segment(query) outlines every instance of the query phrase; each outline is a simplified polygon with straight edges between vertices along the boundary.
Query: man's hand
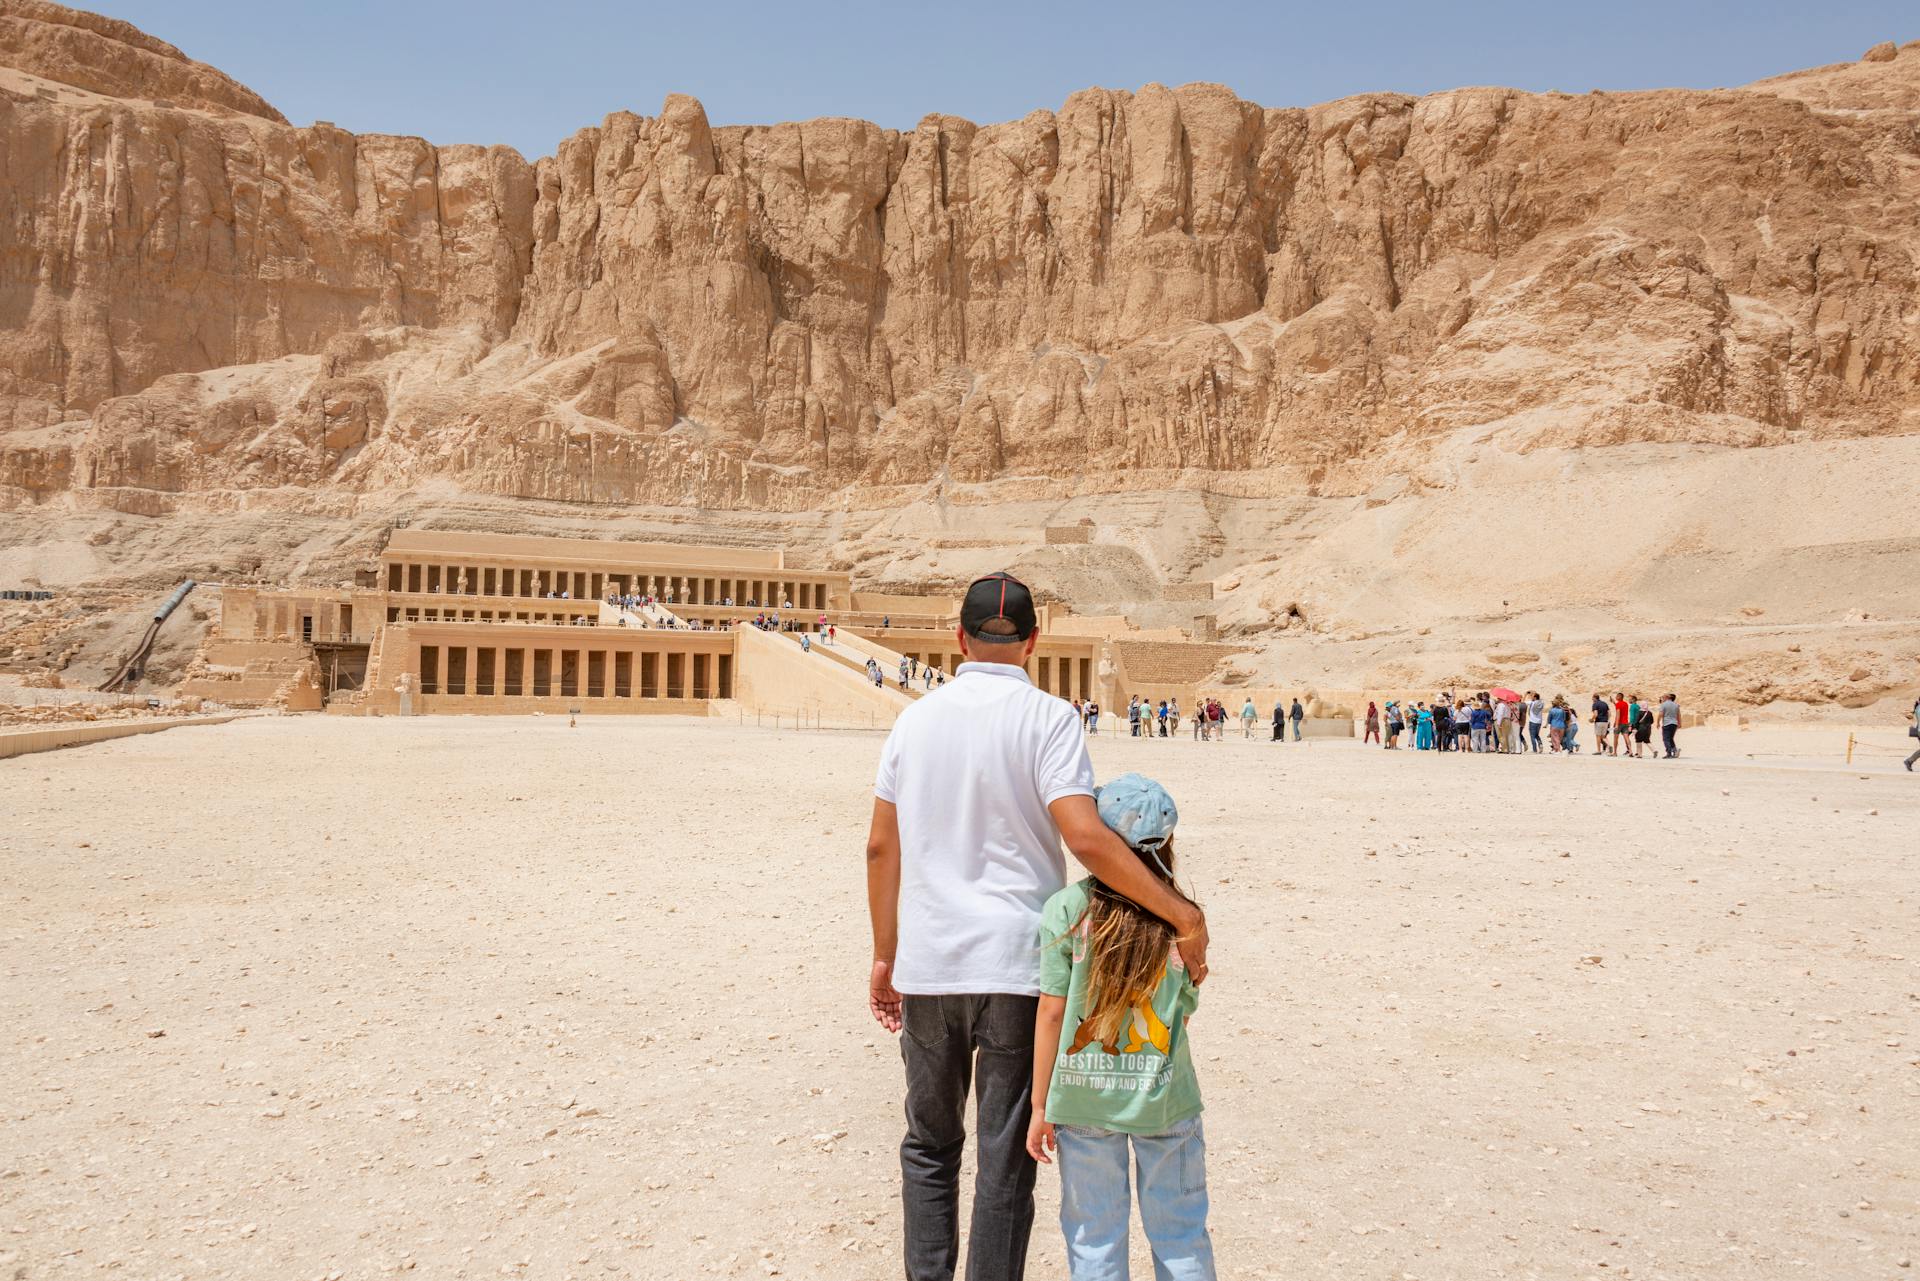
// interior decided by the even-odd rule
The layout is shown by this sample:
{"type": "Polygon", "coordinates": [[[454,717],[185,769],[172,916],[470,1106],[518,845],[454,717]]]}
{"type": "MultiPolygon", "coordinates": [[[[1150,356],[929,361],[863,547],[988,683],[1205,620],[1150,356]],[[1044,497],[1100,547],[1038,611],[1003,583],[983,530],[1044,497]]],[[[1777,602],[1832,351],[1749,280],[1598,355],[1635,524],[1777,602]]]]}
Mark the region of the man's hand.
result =
{"type": "Polygon", "coordinates": [[[1208,972],[1207,959],[1209,935],[1204,913],[1196,906],[1193,910],[1193,920],[1180,934],[1176,941],[1176,946],[1191,981],[1197,986],[1204,982],[1208,972]]]}
{"type": "Polygon", "coordinates": [[[869,995],[870,1010],[874,1018],[890,1033],[898,1033],[902,1026],[902,995],[894,988],[891,977],[892,962],[875,960],[871,969],[869,995]]]}
{"type": "Polygon", "coordinates": [[[1165,921],[1176,930],[1178,950],[1194,984],[1203,982],[1208,972],[1206,958],[1209,939],[1205,917],[1199,908],[1153,874],[1121,838],[1100,820],[1092,796],[1076,794],[1059,798],[1048,807],[1064,841],[1080,863],[1109,888],[1165,921]]]}
{"type": "Polygon", "coordinates": [[[1053,1124],[1047,1121],[1042,1113],[1036,1109],[1031,1118],[1025,1147],[1033,1159],[1042,1164],[1052,1164],[1052,1160],[1048,1153],[1057,1149],[1057,1140],[1053,1124]]]}

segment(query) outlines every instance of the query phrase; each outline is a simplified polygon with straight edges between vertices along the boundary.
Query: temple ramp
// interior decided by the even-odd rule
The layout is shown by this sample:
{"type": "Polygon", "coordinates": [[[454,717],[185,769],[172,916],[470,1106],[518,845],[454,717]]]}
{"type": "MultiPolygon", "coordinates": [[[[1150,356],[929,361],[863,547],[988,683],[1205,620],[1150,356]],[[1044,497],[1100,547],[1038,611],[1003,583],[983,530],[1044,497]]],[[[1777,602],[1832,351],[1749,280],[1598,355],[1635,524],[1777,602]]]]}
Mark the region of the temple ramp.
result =
{"type": "MultiPolygon", "coordinates": [[[[853,632],[843,627],[837,629],[835,648],[850,651],[857,656],[851,661],[863,672],[866,658],[871,657],[877,662],[883,675],[897,687],[899,668],[904,656],[873,639],[870,634],[853,632]]],[[[917,699],[922,691],[911,690],[908,695],[917,699]]]]}
{"type": "Polygon", "coordinates": [[[887,728],[912,701],[895,689],[875,687],[863,672],[816,649],[811,654],[801,648],[792,634],[768,633],[751,626],[736,627],[737,659],[732,700],[744,715],[778,718],[796,723],[826,727],[887,728]]]}
{"type": "Polygon", "coordinates": [[[846,644],[847,633],[842,628],[834,645],[825,645],[819,633],[811,634],[813,653],[845,667],[871,687],[872,681],[865,668],[866,659],[871,655],[881,666],[882,675],[890,683],[885,687],[902,693],[911,700],[921,696],[922,690],[909,688],[902,690],[898,683],[898,656],[893,656],[891,668],[886,662],[884,649],[875,654],[868,648],[857,647],[846,644]]]}

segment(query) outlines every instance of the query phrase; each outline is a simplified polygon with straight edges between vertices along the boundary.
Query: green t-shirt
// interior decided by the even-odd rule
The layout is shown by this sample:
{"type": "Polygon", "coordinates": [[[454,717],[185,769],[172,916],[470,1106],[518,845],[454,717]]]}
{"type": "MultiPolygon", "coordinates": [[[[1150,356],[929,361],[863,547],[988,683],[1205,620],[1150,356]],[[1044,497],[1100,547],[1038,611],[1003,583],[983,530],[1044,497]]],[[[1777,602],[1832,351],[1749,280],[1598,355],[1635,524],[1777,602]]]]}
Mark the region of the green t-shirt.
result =
{"type": "Polygon", "coordinates": [[[1045,1106],[1045,1119],[1056,1124],[1084,1126],[1142,1135],[1157,1135],[1202,1111],[1202,1104],[1189,1050],[1186,1021],[1198,1005],[1198,993],[1175,950],[1154,993],[1135,1006],[1130,1023],[1123,1025],[1110,1043],[1118,1053],[1110,1053],[1090,1029],[1082,1030],[1091,971],[1080,926],[1090,899],[1089,878],[1054,893],[1042,910],[1040,988],[1044,994],[1067,999],[1061,1041],[1045,1106]]]}

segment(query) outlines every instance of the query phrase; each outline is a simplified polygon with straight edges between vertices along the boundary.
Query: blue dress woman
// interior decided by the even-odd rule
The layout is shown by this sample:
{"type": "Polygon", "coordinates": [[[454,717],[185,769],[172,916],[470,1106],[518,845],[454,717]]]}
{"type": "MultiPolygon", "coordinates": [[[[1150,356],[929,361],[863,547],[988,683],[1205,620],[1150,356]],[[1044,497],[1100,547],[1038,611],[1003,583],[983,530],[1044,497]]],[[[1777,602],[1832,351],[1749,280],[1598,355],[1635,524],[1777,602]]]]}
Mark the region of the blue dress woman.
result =
{"type": "Polygon", "coordinates": [[[1434,723],[1431,710],[1423,707],[1417,710],[1416,740],[1415,745],[1416,750],[1432,750],[1434,746],[1434,723]]]}

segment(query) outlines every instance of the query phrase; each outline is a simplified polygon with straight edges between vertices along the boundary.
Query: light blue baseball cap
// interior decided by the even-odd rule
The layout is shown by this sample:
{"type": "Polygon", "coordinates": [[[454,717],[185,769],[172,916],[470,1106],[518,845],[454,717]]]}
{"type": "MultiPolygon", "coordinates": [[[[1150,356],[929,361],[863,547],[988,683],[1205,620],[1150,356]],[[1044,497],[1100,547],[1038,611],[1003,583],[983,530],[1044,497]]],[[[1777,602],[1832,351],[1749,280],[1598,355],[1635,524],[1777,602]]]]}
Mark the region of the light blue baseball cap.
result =
{"type": "Polygon", "coordinates": [[[1126,773],[1097,788],[1095,794],[1097,811],[1101,820],[1135,849],[1150,850],[1162,845],[1173,833],[1178,821],[1177,809],[1171,796],[1161,784],[1138,773],[1126,773]]]}

